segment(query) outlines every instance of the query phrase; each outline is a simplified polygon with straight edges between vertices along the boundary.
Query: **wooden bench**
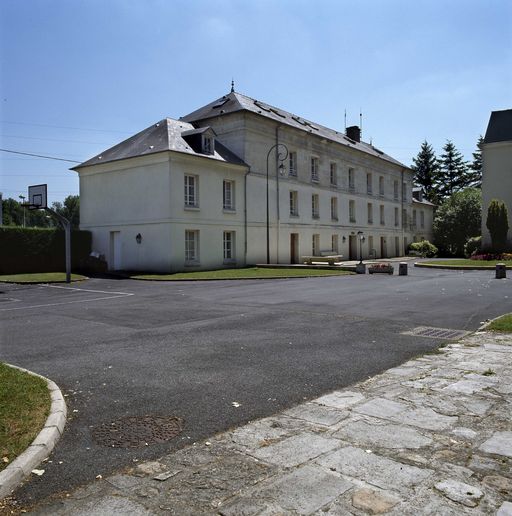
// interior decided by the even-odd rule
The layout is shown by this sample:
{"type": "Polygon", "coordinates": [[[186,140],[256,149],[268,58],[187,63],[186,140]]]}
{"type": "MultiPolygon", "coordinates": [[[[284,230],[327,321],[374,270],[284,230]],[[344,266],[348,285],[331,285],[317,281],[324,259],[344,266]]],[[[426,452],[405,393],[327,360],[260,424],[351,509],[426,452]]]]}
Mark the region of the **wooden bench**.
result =
{"type": "Polygon", "coordinates": [[[325,256],[302,256],[302,262],[309,265],[313,265],[313,262],[327,263],[332,266],[337,262],[341,261],[343,257],[342,255],[331,255],[325,256]]]}

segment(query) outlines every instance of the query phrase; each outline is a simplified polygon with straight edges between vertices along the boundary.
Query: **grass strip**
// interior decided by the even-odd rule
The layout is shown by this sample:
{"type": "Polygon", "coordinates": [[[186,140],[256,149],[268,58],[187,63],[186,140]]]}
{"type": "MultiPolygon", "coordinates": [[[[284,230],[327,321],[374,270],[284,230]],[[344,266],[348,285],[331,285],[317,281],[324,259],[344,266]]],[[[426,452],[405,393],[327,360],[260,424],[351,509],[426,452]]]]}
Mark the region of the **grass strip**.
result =
{"type": "MultiPolygon", "coordinates": [[[[62,272],[52,272],[50,273],[34,273],[24,274],[4,275],[0,275],[0,282],[13,283],[61,283],[66,281],[66,274],[62,272]]],[[[87,279],[86,277],[78,274],[71,274],[71,281],[79,281],[87,279]]]]}
{"type": "Polygon", "coordinates": [[[27,448],[42,429],[49,413],[51,401],[46,381],[40,378],[0,363],[0,472],[17,456],[27,448]]]}
{"type": "Polygon", "coordinates": [[[491,322],[487,329],[494,331],[503,332],[512,332],[512,313],[510,314],[506,314],[491,322]]]}
{"type": "Polygon", "coordinates": [[[353,274],[349,271],[317,269],[285,268],[264,268],[252,267],[254,268],[232,269],[224,269],[209,271],[202,271],[184,272],[168,274],[137,274],[129,276],[133,279],[165,281],[194,280],[235,279],[252,279],[295,278],[327,276],[339,276],[353,274]]]}

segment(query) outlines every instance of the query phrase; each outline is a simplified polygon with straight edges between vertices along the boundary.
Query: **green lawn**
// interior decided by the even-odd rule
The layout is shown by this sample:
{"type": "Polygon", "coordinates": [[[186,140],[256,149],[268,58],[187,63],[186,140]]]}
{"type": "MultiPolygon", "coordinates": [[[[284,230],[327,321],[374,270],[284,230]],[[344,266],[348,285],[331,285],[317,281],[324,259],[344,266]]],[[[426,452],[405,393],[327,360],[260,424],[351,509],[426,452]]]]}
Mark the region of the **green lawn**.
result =
{"type": "MultiPolygon", "coordinates": [[[[66,281],[66,274],[61,272],[55,272],[53,273],[36,273],[24,274],[4,275],[0,275],[0,282],[15,283],[58,283],[66,281]]],[[[71,274],[71,281],[79,281],[87,279],[86,277],[78,274],[71,274]]]]}
{"type": "Polygon", "coordinates": [[[13,459],[27,448],[43,427],[49,412],[51,401],[46,381],[42,379],[10,367],[0,362],[0,470],[4,469],[13,459]]]}
{"type": "Polygon", "coordinates": [[[492,322],[490,324],[487,328],[494,331],[507,332],[512,332],[512,313],[503,316],[492,322]]]}
{"type": "Polygon", "coordinates": [[[292,268],[264,268],[252,267],[254,268],[232,269],[225,269],[210,271],[199,271],[169,274],[137,274],[129,276],[133,279],[153,280],[164,281],[187,280],[205,280],[228,279],[250,279],[273,278],[307,277],[330,276],[337,276],[351,274],[351,272],[339,270],[292,268]]]}
{"type": "Polygon", "coordinates": [[[485,267],[494,267],[498,263],[505,263],[508,267],[512,267],[512,260],[488,260],[490,261],[484,260],[458,259],[454,259],[450,260],[434,260],[426,262],[421,262],[422,265],[433,265],[452,266],[485,267]]]}

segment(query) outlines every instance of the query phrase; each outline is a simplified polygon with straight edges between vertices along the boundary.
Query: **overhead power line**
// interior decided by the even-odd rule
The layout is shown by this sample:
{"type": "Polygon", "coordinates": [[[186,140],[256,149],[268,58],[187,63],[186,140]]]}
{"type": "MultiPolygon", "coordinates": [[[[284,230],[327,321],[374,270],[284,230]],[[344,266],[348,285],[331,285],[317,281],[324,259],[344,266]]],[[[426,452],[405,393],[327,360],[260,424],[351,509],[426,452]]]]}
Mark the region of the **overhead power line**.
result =
{"type": "Polygon", "coordinates": [[[49,159],[68,162],[75,163],[81,163],[80,161],[72,160],[63,158],[48,156],[30,153],[5,149],[0,149],[0,151],[5,152],[22,155],[32,156],[40,158],[49,159]]]}

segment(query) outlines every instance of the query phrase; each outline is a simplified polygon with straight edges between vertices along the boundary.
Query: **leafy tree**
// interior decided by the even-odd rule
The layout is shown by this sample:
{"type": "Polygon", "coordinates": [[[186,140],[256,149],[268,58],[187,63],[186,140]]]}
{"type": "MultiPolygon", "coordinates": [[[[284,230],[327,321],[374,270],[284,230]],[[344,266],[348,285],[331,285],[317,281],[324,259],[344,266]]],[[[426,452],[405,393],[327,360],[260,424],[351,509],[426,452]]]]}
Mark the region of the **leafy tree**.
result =
{"type": "Polygon", "coordinates": [[[482,147],[484,140],[482,136],[480,135],[477,143],[477,147],[476,151],[472,153],[473,159],[472,163],[469,165],[468,176],[468,181],[470,181],[470,186],[480,188],[482,181],[482,147]]]}
{"type": "Polygon", "coordinates": [[[441,198],[449,197],[454,193],[464,189],[470,185],[467,174],[468,167],[461,154],[450,140],[447,141],[443,148],[444,153],[441,156],[439,163],[439,171],[436,183],[436,188],[441,198]]]}
{"type": "Polygon", "coordinates": [[[415,173],[414,179],[414,183],[424,189],[427,199],[432,202],[437,203],[438,201],[438,196],[436,186],[436,181],[439,170],[439,164],[431,145],[425,140],[422,144],[419,153],[413,160],[413,164],[412,169],[415,173]]]}
{"type": "Polygon", "coordinates": [[[28,208],[24,208],[21,203],[11,198],[2,200],[2,212],[3,224],[7,226],[23,226],[25,220],[25,227],[50,227],[53,225],[51,220],[43,210],[29,210],[28,208]]]}
{"type": "Polygon", "coordinates": [[[496,199],[492,199],[489,205],[487,213],[486,227],[488,228],[491,238],[493,250],[498,252],[502,252],[506,250],[507,242],[507,235],[509,227],[507,207],[504,202],[496,199]]]}
{"type": "Polygon", "coordinates": [[[463,191],[457,192],[445,200],[437,209],[433,227],[434,233],[434,242],[439,249],[441,255],[456,256],[464,257],[464,246],[469,238],[480,235],[481,229],[481,190],[474,188],[468,188],[463,191]]]}
{"type": "Polygon", "coordinates": [[[71,221],[72,228],[79,228],[79,195],[69,195],[64,199],[63,203],[57,201],[52,204],[52,208],[58,213],[63,216],[67,219],[71,221]]]}

